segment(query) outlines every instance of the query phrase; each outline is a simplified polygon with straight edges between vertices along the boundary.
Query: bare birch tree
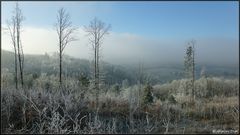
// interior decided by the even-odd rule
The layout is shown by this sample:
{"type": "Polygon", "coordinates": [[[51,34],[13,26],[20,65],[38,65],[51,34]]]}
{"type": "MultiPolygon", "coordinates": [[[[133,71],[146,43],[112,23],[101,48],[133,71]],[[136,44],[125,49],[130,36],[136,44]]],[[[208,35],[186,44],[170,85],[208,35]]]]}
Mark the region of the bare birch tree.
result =
{"type": "Polygon", "coordinates": [[[105,35],[109,34],[109,31],[111,27],[110,25],[107,25],[103,22],[95,17],[92,21],[91,21],[89,26],[85,26],[84,28],[87,33],[89,37],[90,45],[91,43],[94,53],[94,73],[93,77],[94,81],[94,88],[96,91],[96,109],[98,106],[98,98],[100,87],[100,69],[99,65],[100,55],[100,49],[104,39],[105,35]]]}
{"type": "Polygon", "coordinates": [[[16,39],[16,23],[14,15],[13,17],[12,15],[11,22],[7,21],[7,25],[9,33],[10,33],[11,39],[14,49],[14,63],[15,61],[14,65],[15,67],[14,66],[15,70],[14,80],[15,82],[15,88],[18,89],[18,75],[17,62],[18,58],[17,60],[17,54],[16,39]]]}
{"type": "Polygon", "coordinates": [[[7,24],[8,30],[10,34],[12,42],[14,49],[15,68],[15,77],[14,75],[15,85],[16,89],[18,89],[18,65],[19,63],[20,78],[21,84],[23,88],[24,83],[23,82],[23,69],[24,57],[22,45],[21,40],[21,28],[22,22],[24,19],[23,15],[18,3],[16,3],[16,6],[13,12],[13,15],[10,21],[7,21],[7,24]]]}
{"type": "Polygon", "coordinates": [[[73,37],[73,33],[75,32],[77,28],[72,26],[72,22],[70,20],[70,15],[67,13],[66,12],[64,8],[60,8],[58,11],[57,16],[57,23],[55,24],[56,32],[57,30],[59,45],[58,43],[59,49],[59,79],[60,87],[62,87],[62,62],[63,52],[65,48],[71,41],[75,41],[77,39],[73,37]]]}
{"type": "Polygon", "coordinates": [[[21,25],[24,18],[22,14],[22,12],[20,8],[19,7],[18,3],[16,3],[16,7],[15,12],[16,10],[16,17],[15,15],[16,21],[16,32],[17,40],[16,38],[17,45],[17,49],[19,62],[20,78],[22,86],[23,88],[23,68],[24,58],[22,45],[20,36],[21,32],[21,25]]]}

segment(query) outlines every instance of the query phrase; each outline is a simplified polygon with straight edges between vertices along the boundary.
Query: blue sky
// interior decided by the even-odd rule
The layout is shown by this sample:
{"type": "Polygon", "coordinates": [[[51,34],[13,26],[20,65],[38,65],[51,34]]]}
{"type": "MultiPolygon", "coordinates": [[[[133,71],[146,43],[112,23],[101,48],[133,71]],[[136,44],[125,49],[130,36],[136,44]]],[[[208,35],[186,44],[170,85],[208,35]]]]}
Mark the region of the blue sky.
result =
{"type": "MultiPolygon", "coordinates": [[[[104,41],[103,57],[105,61],[116,63],[129,61],[130,62],[139,62],[136,60],[143,59],[155,62],[183,62],[186,42],[193,38],[197,41],[196,50],[196,62],[221,63],[230,63],[239,64],[239,9],[238,2],[216,1],[204,1],[198,2],[194,1],[180,2],[175,1],[155,2],[94,2],[89,1],[85,2],[19,2],[23,13],[26,18],[23,23],[23,30],[22,39],[24,52],[34,54],[43,54],[46,52],[54,52],[58,51],[57,36],[53,26],[56,21],[56,17],[57,11],[60,7],[64,7],[71,16],[71,19],[74,25],[79,26],[79,31],[76,35],[80,40],[73,42],[66,48],[65,53],[72,56],[80,58],[91,58],[90,54],[91,50],[88,44],[86,33],[80,28],[89,24],[94,17],[97,17],[105,23],[111,24],[112,28],[108,37],[104,41]]],[[[2,2],[1,6],[2,24],[11,17],[11,12],[14,7],[15,2],[2,2]]],[[[3,33],[2,42],[2,48],[8,50],[12,50],[11,41],[9,35],[3,33]]]]}
{"type": "MultiPolygon", "coordinates": [[[[80,26],[87,25],[94,16],[98,17],[105,22],[112,24],[112,31],[123,33],[133,33],[147,37],[176,39],[185,38],[216,37],[224,37],[238,39],[238,33],[239,16],[238,11],[239,9],[238,2],[229,2],[225,1],[219,2],[193,2],[195,1],[183,2],[167,1],[165,2],[20,2],[20,6],[26,19],[24,25],[39,27],[52,27],[56,19],[56,13],[59,7],[65,7],[71,16],[73,24],[80,26]]],[[[14,6],[14,2],[2,2],[2,24],[10,17],[12,10],[14,6]]]]}

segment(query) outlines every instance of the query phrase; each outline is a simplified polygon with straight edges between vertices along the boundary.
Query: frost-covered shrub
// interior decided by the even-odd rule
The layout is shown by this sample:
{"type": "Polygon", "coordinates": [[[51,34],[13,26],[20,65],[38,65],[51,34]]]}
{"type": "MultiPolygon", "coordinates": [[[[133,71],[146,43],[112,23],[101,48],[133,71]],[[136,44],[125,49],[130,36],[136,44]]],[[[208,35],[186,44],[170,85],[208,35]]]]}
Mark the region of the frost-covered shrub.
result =
{"type": "MultiPolygon", "coordinates": [[[[123,97],[123,98],[128,100],[129,102],[130,100],[135,103],[136,103],[138,99],[138,97],[139,87],[136,85],[129,87],[123,90],[122,90],[121,94],[123,97]]],[[[143,90],[140,90],[140,94],[142,91],[143,90]]]]}
{"type": "Polygon", "coordinates": [[[65,78],[63,82],[64,89],[68,91],[70,93],[80,92],[84,90],[81,86],[80,88],[78,84],[79,83],[77,79],[71,78],[65,78]]]}
{"type": "Polygon", "coordinates": [[[59,89],[59,82],[58,77],[53,75],[49,76],[48,76],[45,74],[41,74],[39,77],[33,80],[33,88],[36,88],[45,90],[49,91],[47,90],[55,91],[59,89]]]}
{"type": "Polygon", "coordinates": [[[195,81],[195,93],[196,95],[194,96],[199,97],[206,97],[208,92],[207,85],[208,81],[207,78],[202,77],[202,78],[199,79],[195,81]]]}
{"type": "Polygon", "coordinates": [[[115,84],[111,86],[110,91],[111,91],[117,94],[120,94],[121,89],[119,85],[120,84],[115,84]]]}
{"type": "Polygon", "coordinates": [[[174,99],[176,98],[172,95],[171,94],[168,98],[169,103],[176,104],[178,102],[174,99]]]}
{"type": "Polygon", "coordinates": [[[155,97],[161,100],[161,101],[165,101],[169,95],[169,89],[166,88],[165,85],[156,85],[152,88],[154,88],[153,92],[154,96],[157,96],[155,97]]]}
{"type": "MultiPolygon", "coordinates": [[[[202,97],[214,97],[215,95],[218,96],[222,95],[227,96],[231,96],[238,95],[239,87],[239,83],[238,79],[227,79],[212,77],[214,78],[204,78],[203,81],[204,79],[206,80],[205,87],[207,91],[206,93],[205,91],[205,96],[202,97]]],[[[199,83],[202,84],[203,84],[203,82],[199,83]]],[[[200,92],[200,89],[199,90],[200,92]]]]}
{"type": "MultiPolygon", "coordinates": [[[[203,97],[206,98],[212,97],[216,95],[217,96],[223,95],[227,96],[231,96],[238,95],[239,93],[239,80],[237,79],[226,79],[214,77],[210,78],[210,77],[202,77],[196,80],[195,81],[195,85],[194,83],[196,97],[201,98],[203,97]]],[[[154,88],[155,89],[154,92],[156,96],[160,98],[160,97],[164,100],[166,99],[162,97],[170,96],[166,93],[170,93],[174,95],[186,96],[191,94],[191,90],[187,88],[188,79],[182,79],[180,80],[175,80],[170,83],[165,84],[161,85],[155,85],[154,88]]]]}
{"type": "Polygon", "coordinates": [[[187,90],[187,84],[186,86],[187,82],[187,79],[182,79],[180,80],[179,81],[179,87],[177,89],[177,95],[182,95],[180,96],[187,95],[188,95],[189,92],[187,90]]]}
{"type": "Polygon", "coordinates": [[[15,86],[14,75],[13,73],[8,72],[8,71],[7,69],[4,73],[4,71],[2,68],[1,75],[1,86],[2,88],[6,88],[15,86]]]}

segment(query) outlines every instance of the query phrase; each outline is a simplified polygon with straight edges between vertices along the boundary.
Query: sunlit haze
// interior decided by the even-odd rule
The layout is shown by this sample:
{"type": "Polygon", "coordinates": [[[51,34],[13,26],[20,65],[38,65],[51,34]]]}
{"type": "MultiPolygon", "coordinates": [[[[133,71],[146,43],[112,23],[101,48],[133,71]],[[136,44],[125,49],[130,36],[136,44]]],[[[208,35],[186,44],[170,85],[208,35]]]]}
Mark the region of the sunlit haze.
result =
{"type": "MultiPolygon", "coordinates": [[[[140,60],[147,62],[160,63],[182,63],[187,42],[192,39],[196,39],[196,61],[202,63],[211,63],[238,64],[239,46],[239,39],[238,26],[239,22],[238,13],[239,8],[237,2],[146,2],[18,2],[25,18],[22,28],[22,40],[24,53],[29,54],[40,54],[58,52],[58,44],[57,33],[54,28],[54,24],[56,21],[57,10],[61,7],[67,8],[65,9],[70,14],[73,25],[77,26],[78,30],[75,34],[78,40],[70,43],[63,52],[73,57],[91,59],[91,49],[86,34],[83,29],[83,26],[87,26],[94,17],[97,17],[107,24],[111,24],[112,28],[109,35],[106,36],[103,42],[102,55],[103,60],[111,63],[118,64],[136,63],[140,60]]],[[[11,17],[14,6],[14,2],[2,2],[2,28],[6,27],[6,21],[11,17]]],[[[13,47],[8,32],[2,29],[2,36],[1,45],[2,49],[13,51],[13,47]]]]}

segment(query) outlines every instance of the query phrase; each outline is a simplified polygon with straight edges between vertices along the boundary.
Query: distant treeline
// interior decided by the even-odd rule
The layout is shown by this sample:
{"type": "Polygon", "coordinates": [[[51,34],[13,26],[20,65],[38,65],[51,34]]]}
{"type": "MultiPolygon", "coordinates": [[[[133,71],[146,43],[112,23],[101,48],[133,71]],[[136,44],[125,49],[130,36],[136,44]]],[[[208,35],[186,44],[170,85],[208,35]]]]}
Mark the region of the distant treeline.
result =
{"type": "MultiPolygon", "coordinates": [[[[31,74],[37,77],[41,76],[41,74],[45,74],[48,76],[53,75],[58,76],[59,69],[58,62],[58,56],[56,53],[51,55],[46,53],[43,55],[25,55],[24,72],[27,76],[31,74]]],[[[117,84],[121,85],[122,83],[127,81],[128,85],[133,85],[137,83],[138,65],[135,66],[135,68],[132,66],[125,66],[115,65],[104,62],[103,63],[102,67],[104,75],[104,83],[110,85],[117,84]]],[[[150,78],[151,84],[156,84],[170,82],[177,79],[182,79],[184,76],[183,65],[175,65],[173,66],[163,65],[161,66],[152,68],[144,67],[143,69],[143,73],[150,78]]],[[[84,59],[78,59],[64,54],[63,65],[63,72],[64,76],[78,78],[82,75],[87,76],[90,80],[91,70],[91,61],[84,59]]],[[[206,75],[210,77],[215,76],[229,78],[236,78],[239,74],[239,70],[235,67],[220,67],[208,65],[206,67],[206,75]]],[[[2,55],[1,59],[2,65],[1,64],[2,73],[14,73],[14,53],[9,51],[2,50],[2,55]]],[[[199,78],[202,67],[201,65],[196,65],[196,77],[199,78]]]]}

